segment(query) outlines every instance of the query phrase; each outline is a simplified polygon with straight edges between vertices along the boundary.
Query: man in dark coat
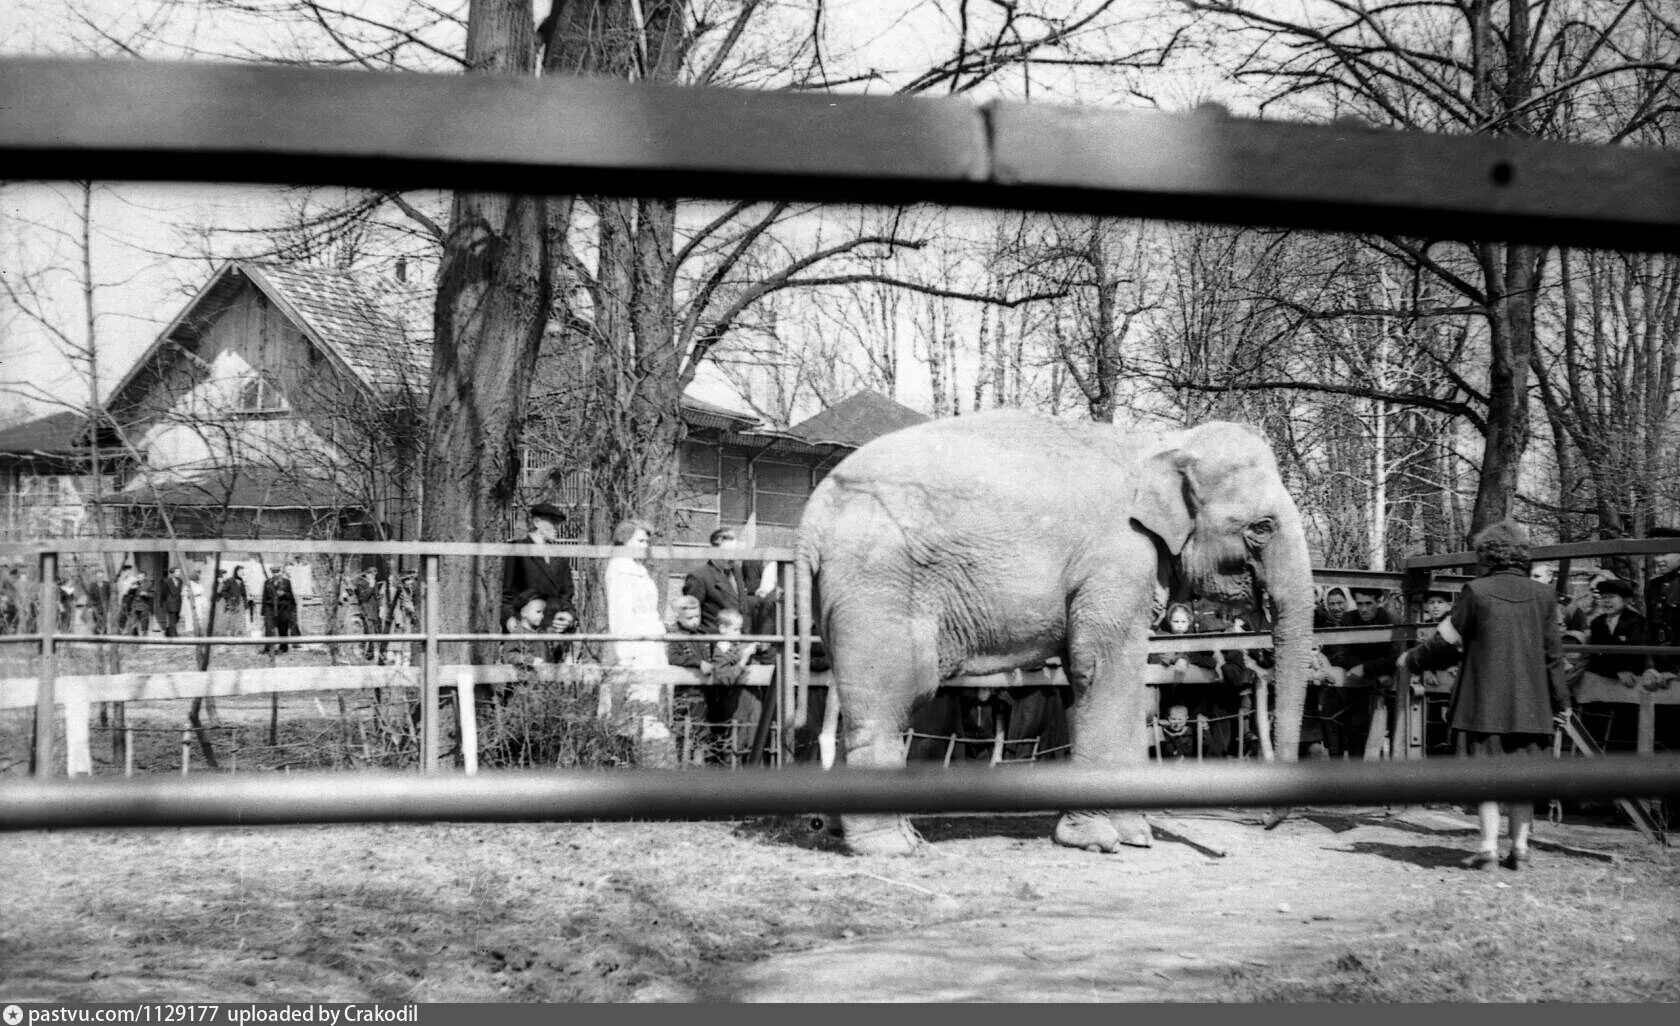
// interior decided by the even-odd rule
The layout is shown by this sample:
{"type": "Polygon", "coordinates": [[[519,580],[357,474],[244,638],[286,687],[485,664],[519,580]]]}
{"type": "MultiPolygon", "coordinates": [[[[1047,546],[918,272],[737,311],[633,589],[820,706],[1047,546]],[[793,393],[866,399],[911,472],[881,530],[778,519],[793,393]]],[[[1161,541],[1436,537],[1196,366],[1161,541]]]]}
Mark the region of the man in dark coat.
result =
{"type": "Polygon", "coordinates": [[[95,566],[92,579],[83,586],[87,599],[91,631],[95,634],[107,634],[112,588],[109,578],[103,566],[95,566]]]}
{"type": "MultiPolygon", "coordinates": [[[[573,570],[571,561],[563,556],[527,555],[508,556],[503,559],[501,623],[519,613],[514,603],[517,596],[528,593],[545,598],[545,611],[540,630],[551,631],[556,617],[564,613],[564,620],[575,620],[576,612],[573,603],[573,570]]],[[[557,506],[544,502],[530,507],[530,532],[524,537],[510,540],[510,544],[549,545],[558,542],[565,515],[557,506]]]]}
{"type": "Polygon", "coordinates": [[[712,532],[708,540],[716,551],[714,558],[685,577],[683,593],[699,599],[701,606],[701,632],[707,634],[717,633],[717,614],[724,609],[739,610],[749,622],[758,600],[751,590],[758,581],[745,579],[740,562],[733,558],[733,551],[738,545],[738,536],[734,528],[720,527],[712,532]]]}
{"type": "MultiPolygon", "coordinates": [[[[1608,578],[1595,584],[1596,605],[1600,612],[1590,623],[1587,639],[1589,645],[1646,645],[1652,643],[1646,619],[1627,605],[1633,593],[1631,585],[1617,578],[1608,578]]],[[[1651,656],[1636,654],[1622,655],[1602,652],[1590,655],[1587,664],[1587,675],[1613,679],[1630,689],[1639,685],[1641,678],[1653,673],[1651,656]]]]}
{"type": "MultiPolygon", "coordinates": [[[[264,585],[261,600],[265,636],[284,638],[300,635],[297,619],[297,605],[293,587],[283,568],[276,565],[264,585]]],[[[281,654],[289,651],[289,646],[282,642],[272,647],[281,654]]],[[[261,652],[269,654],[272,645],[265,645],[261,652]]]]}
{"type": "Polygon", "coordinates": [[[160,588],[159,610],[158,618],[165,637],[177,637],[182,608],[184,584],[180,567],[176,566],[170,569],[160,588]]]}
{"type": "MultiPolygon", "coordinates": [[[[361,619],[361,632],[368,635],[385,633],[378,566],[368,566],[354,579],[353,593],[361,619]]],[[[386,645],[369,640],[363,643],[364,660],[371,661],[378,657],[383,661],[386,645]]]]}
{"type": "MultiPolygon", "coordinates": [[[[1647,584],[1644,595],[1646,616],[1649,628],[1650,643],[1680,647],[1680,553],[1661,553],[1655,557],[1657,573],[1647,584]]],[[[1655,665],[1660,673],[1672,674],[1680,672],[1680,656],[1664,656],[1657,659],[1655,665]]]]}
{"type": "Polygon", "coordinates": [[[125,594],[123,601],[124,606],[123,633],[140,637],[149,633],[155,595],[148,575],[142,571],[135,575],[131,586],[125,594]]]}

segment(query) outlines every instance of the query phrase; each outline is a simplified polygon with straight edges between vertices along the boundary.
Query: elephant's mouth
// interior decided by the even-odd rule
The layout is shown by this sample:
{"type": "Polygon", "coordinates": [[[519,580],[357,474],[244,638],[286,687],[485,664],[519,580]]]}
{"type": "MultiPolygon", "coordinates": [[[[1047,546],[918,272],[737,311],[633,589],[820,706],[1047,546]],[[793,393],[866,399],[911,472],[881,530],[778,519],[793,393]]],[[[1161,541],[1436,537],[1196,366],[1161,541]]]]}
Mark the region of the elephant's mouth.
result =
{"type": "Polygon", "coordinates": [[[1239,538],[1234,544],[1210,546],[1193,541],[1186,547],[1183,564],[1185,575],[1194,590],[1204,597],[1222,602],[1245,602],[1253,596],[1257,573],[1246,547],[1239,538]]]}

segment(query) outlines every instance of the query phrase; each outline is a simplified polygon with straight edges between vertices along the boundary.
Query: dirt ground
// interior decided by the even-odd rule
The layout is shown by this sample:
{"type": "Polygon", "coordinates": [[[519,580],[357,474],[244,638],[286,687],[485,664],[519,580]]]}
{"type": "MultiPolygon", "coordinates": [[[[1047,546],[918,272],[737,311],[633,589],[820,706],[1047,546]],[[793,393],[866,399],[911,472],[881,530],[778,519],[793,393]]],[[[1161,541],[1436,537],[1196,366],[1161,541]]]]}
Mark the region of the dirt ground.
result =
{"type": "MultiPolygon", "coordinates": [[[[1471,874],[1456,863],[1473,845],[1474,821],[1456,808],[1306,808],[1269,833],[1249,809],[1182,810],[1154,815],[1156,846],[1103,856],[1053,846],[1050,815],[934,817],[915,821],[931,844],[923,856],[899,859],[848,857],[806,817],[726,822],[382,825],[0,833],[0,992],[7,1000],[479,1002],[1102,1001],[1680,1001],[1680,861],[1598,809],[1539,826],[1532,869],[1471,874]]],[[[290,695],[281,719],[301,732],[337,736],[332,699],[290,695]]],[[[266,697],[218,702],[218,720],[261,734],[271,711],[266,697]]],[[[184,703],[131,703],[129,721],[180,724],[184,703]]],[[[28,719],[23,713],[0,722],[0,746],[26,756],[28,719]]],[[[151,760],[159,773],[179,765],[179,734],[161,733],[151,760]]],[[[96,743],[95,772],[122,772],[96,743]]],[[[244,773],[259,765],[260,746],[234,760],[244,773]]]]}
{"type": "Polygon", "coordinates": [[[1244,809],[1156,815],[1156,847],[1107,857],[1059,848],[1048,842],[1048,815],[918,819],[930,852],[907,860],[842,856],[804,820],[669,823],[388,825],[40,832],[0,834],[6,885],[0,909],[0,991],[8,1000],[173,1001],[1056,1001],[1509,1000],[1672,1001],[1680,998],[1680,877],[1674,862],[1633,831],[1592,821],[1541,826],[1532,870],[1473,874],[1455,866],[1471,845],[1471,820],[1456,810],[1307,809],[1269,833],[1244,809]]]}

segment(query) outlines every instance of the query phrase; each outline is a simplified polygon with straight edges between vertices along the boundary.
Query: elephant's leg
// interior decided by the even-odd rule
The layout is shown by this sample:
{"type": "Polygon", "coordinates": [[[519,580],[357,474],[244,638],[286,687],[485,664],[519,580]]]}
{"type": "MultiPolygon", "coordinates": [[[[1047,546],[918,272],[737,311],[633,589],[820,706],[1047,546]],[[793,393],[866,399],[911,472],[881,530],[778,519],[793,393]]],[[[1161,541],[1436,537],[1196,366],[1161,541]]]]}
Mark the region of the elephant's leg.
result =
{"type": "MultiPolygon", "coordinates": [[[[867,643],[845,645],[845,652],[836,651],[834,669],[842,683],[840,693],[843,704],[845,761],[848,768],[904,770],[907,752],[901,735],[918,690],[935,687],[938,678],[937,635],[931,623],[914,621],[891,632],[891,636],[879,636],[884,626],[878,617],[868,626],[878,633],[873,639],[854,631],[845,635],[867,643]]],[[[847,848],[859,855],[902,855],[915,853],[923,843],[906,817],[893,815],[846,815],[841,817],[847,848]]]]}
{"type": "MultiPolygon", "coordinates": [[[[1077,615],[1070,631],[1068,672],[1075,697],[1070,719],[1072,762],[1077,767],[1120,771],[1146,765],[1148,748],[1147,714],[1152,692],[1142,681],[1145,659],[1142,637],[1113,637],[1114,626],[1089,623],[1082,628],[1077,615]]],[[[1053,834],[1057,844],[1114,853],[1121,845],[1152,847],[1151,830],[1143,815],[1136,811],[1080,810],[1063,813],[1053,834]]]]}

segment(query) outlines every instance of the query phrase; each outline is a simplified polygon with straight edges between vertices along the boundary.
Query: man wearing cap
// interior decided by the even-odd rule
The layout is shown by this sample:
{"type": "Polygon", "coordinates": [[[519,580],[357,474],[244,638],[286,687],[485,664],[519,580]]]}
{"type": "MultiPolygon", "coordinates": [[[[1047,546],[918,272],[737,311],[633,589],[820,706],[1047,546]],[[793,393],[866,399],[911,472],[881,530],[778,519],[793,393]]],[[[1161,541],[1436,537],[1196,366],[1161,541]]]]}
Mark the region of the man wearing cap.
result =
{"type": "MultiPolygon", "coordinates": [[[[504,623],[511,617],[517,616],[516,598],[525,593],[545,599],[545,609],[539,630],[553,630],[556,617],[563,617],[560,630],[570,625],[568,621],[574,621],[572,564],[568,558],[534,553],[530,555],[505,556],[503,564],[501,610],[500,621],[504,623]]],[[[527,536],[511,540],[510,544],[551,545],[559,540],[560,525],[565,521],[565,514],[551,503],[543,502],[530,507],[530,530],[527,536]]]]}
{"type": "MultiPolygon", "coordinates": [[[[1590,623],[1587,641],[1588,645],[1626,645],[1633,646],[1650,644],[1648,624],[1644,617],[1626,605],[1633,592],[1631,585],[1617,577],[1608,577],[1594,584],[1596,607],[1601,611],[1590,623]]],[[[1638,686],[1641,677],[1649,673],[1654,676],[1651,657],[1646,655],[1599,652],[1590,654],[1587,664],[1588,677],[1609,678],[1630,689],[1638,686]]]]}
{"type": "MultiPolygon", "coordinates": [[[[685,577],[682,594],[698,599],[700,604],[700,634],[717,634],[719,614],[726,609],[740,611],[744,623],[750,624],[761,600],[754,592],[755,579],[747,577],[734,553],[739,544],[736,529],[721,526],[710,534],[709,541],[715,550],[714,558],[685,577]]],[[[755,725],[761,716],[766,687],[736,684],[714,690],[709,696],[708,720],[712,722],[736,722],[755,725]]],[[[752,726],[744,728],[745,736],[751,738],[752,726]]]]}
{"type": "Polygon", "coordinates": [[[716,551],[713,559],[685,577],[682,593],[699,599],[701,610],[701,634],[717,634],[717,615],[723,609],[739,610],[749,622],[758,600],[752,589],[757,581],[748,582],[737,559],[733,558],[738,542],[737,532],[731,527],[721,527],[710,533],[709,542],[716,551]]]}

